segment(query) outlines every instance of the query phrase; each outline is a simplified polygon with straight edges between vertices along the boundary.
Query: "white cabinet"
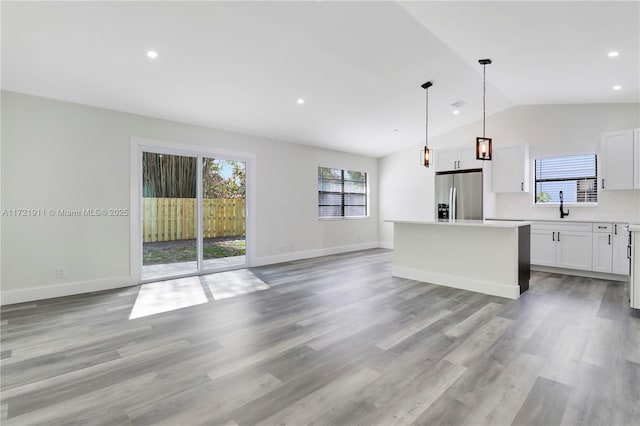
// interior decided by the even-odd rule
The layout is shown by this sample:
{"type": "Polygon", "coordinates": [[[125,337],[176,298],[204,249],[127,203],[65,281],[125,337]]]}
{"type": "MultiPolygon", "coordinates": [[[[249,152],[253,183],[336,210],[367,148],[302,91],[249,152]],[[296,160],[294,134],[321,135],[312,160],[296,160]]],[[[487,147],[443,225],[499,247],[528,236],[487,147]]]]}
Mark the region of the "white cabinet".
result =
{"type": "Polygon", "coordinates": [[[592,270],[598,272],[611,273],[612,271],[613,248],[612,243],[612,236],[613,226],[609,223],[593,223],[593,259],[592,270]]]}
{"type": "Polygon", "coordinates": [[[492,170],[492,192],[500,193],[529,192],[530,181],[529,174],[530,165],[529,150],[529,144],[516,146],[493,149],[492,170]]]}
{"type": "Polygon", "coordinates": [[[459,158],[458,169],[475,169],[484,167],[484,160],[477,160],[476,157],[475,143],[472,143],[470,147],[459,148],[459,158]]]}
{"type": "Polygon", "coordinates": [[[640,226],[633,226],[631,234],[631,245],[629,253],[631,263],[630,286],[630,304],[631,308],[640,309],[640,226]]]}
{"type": "Polygon", "coordinates": [[[628,233],[623,223],[544,222],[534,222],[531,227],[531,245],[530,264],[535,265],[626,275],[629,273],[629,261],[627,257],[628,233]]]}
{"type": "Polygon", "coordinates": [[[437,150],[435,156],[435,172],[444,171],[472,169],[483,168],[484,164],[484,160],[475,160],[475,146],[470,147],[454,148],[449,149],[437,150]]]}
{"type": "Polygon", "coordinates": [[[629,275],[629,260],[627,256],[628,237],[629,233],[627,229],[625,229],[626,224],[622,223],[613,223],[612,248],[612,268],[611,272],[615,274],[625,275],[629,275]]]}
{"type": "Polygon", "coordinates": [[[581,270],[592,270],[592,241],[593,235],[590,222],[586,224],[578,223],[568,223],[564,224],[548,222],[549,223],[533,223],[531,230],[531,264],[581,270]]]}
{"type": "Polygon", "coordinates": [[[593,236],[592,232],[574,231],[557,231],[556,236],[557,245],[556,252],[556,266],[563,268],[583,270],[592,270],[592,240],[593,236]]]}
{"type": "Polygon", "coordinates": [[[555,231],[543,229],[536,229],[532,225],[530,232],[530,263],[534,265],[552,266],[556,266],[555,253],[556,246],[555,237],[555,231]]]}
{"type": "Polygon", "coordinates": [[[598,170],[600,177],[600,190],[625,190],[634,188],[634,164],[637,160],[634,155],[634,134],[634,130],[625,130],[623,131],[609,132],[601,134],[601,139],[598,150],[598,170]]]}

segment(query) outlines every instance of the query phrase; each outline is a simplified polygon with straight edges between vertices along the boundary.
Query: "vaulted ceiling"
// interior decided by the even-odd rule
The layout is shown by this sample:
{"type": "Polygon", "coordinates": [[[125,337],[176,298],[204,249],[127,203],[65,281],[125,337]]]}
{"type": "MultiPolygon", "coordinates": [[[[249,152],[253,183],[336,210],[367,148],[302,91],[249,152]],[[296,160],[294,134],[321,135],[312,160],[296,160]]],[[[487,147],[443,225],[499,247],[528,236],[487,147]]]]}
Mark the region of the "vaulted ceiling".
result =
{"type": "Polygon", "coordinates": [[[322,1],[270,2],[2,2],[2,89],[288,141],[378,157],[424,141],[424,90],[419,86],[429,79],[435,84],[430,90],[430,135],[435,135],[482,118],[482,68],[476,60],[490,57],[494,63],[487,67],[487,107],[489,115],[514,105],[539,104],[640,102],[640,2],[595,2],[420,2],[342,2],[322,1]],[[451,104],[460,101],[465,104],[455,116],[451,104]],[[150,49],[159,53],[155,60],[145,56],[150,49]],[[607,53],[616,50],[620,56],[611,59],[607,53]]]}

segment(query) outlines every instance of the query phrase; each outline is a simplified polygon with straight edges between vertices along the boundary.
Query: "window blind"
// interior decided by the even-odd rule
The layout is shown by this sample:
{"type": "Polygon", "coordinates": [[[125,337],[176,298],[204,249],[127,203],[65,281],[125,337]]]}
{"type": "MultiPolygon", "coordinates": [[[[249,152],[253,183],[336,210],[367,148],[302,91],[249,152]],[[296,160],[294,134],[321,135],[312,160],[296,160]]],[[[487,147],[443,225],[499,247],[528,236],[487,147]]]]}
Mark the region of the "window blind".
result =
{"type": "Polygon", "coordinates": [[[367,216],[367,174],[362,172],[332,168],[318,167],[318,213],[319,217],[362,217],[367,216]]]}
{"type": "Polygon", "coordinates": [[[597,202],[597,163],[595,153],[569,156],[535,159],[535,203],[559,203],[559,192],[563,191],[564,203],[592,203],[597,202]]]}

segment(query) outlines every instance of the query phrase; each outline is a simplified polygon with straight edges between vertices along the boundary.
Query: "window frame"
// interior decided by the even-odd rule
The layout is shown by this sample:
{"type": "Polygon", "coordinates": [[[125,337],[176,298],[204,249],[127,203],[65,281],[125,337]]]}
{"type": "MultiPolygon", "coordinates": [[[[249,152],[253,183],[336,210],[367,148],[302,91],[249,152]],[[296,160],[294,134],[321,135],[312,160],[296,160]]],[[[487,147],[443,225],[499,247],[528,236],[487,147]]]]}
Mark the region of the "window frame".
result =
{"type": "Polygon", "coordinates": [[[595,201],[587,201],[583,202],[573,201],[564,201],[563,204],[573,207],[592,207],[597,206],[598,202],[599,194],[597,182],[598,182],[598,162],[597,153],[593,152],[589,152],[585,153],[580,153],[559,155],[540,157],[534,158],[532,164],[533,174],[532,178],[533,182],[533,201],[532,205],[535,207],[552,207],[556,208],[560,205],[559,201],[537,202],[538,190],[537,184],[544,181],[549,182],[576,181],[584,179],[594,179],[595,201]],[[537,175],[537,162],[540,160],[555,158],[572,157],[577,156],[593,156],[595,171],[595,176],[587,176],[553,179],[551,178],[538,180],[537,175]]]}
{"type": "Polygon", "coordinates": [[[370,217],[369,178],[369,172],[362,170],[355,170],[338,167],[333,167],[318,165],[317,169],[318,171],[323,168],[327,169],[340,170],[340,180],[341,190],[339,193],[334,191],[322,191],[318,188],[318,184],[320,181],[320,173],[318,173],[316,182],[317,204],[317,216],[318,220],[351,220],[366,219],[370,217]],[[364,206],[365,210],[365,215],[349,216],[345,215],[345,207],[353,206],[356,207],[362,205],[353,205],[345,203],[345,195],[350,194],[361,194],[359,193],[345,192],[345,173],[349,171],[364,174],[365,192],[364,190],[365,202],[364,206]],[[335,194],[339,194],[341,198],[341,205],[340,203],[341,212],[341,216],[320,216],[320,207],[325,206],[329,207],[338,205],[320,205],[320,193],[335,194]]]}

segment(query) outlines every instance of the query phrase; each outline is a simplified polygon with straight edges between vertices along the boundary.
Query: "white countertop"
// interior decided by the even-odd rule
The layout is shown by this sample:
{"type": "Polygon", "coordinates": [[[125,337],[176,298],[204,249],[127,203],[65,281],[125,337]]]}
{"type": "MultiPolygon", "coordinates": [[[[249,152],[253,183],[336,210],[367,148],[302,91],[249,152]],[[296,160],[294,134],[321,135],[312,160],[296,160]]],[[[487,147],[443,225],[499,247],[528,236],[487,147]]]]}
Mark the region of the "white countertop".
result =
{"type": "Polygon", "coordinates": [[[515,228],[532,224],[526,221],[490,220],[449,220],[427,221],[394,220],[385,220],[385,222],[389,222],[401,224],[431,225],[446,226],[455,226],[478,227],[509,228],[515,228]]]}
{"type": "Polygon", "coordinates": [[[629,225],[629,231],[636,232],[640,232],[640,224],[632,224],[634,225],[629,225]]]}
{"type": "Polygon", "coordinates": [[[558,218],[532,219],[497,218],[487,218],[487,220],[504,221],[517,221],[540,222],[555,222],[564,223],[568,222],[581,223],[621,223],[630,224],[637,223],[637,220],[611,219],[604,218],[588,219],[576,219],[566,218],[562,219],[558,218]]]}

